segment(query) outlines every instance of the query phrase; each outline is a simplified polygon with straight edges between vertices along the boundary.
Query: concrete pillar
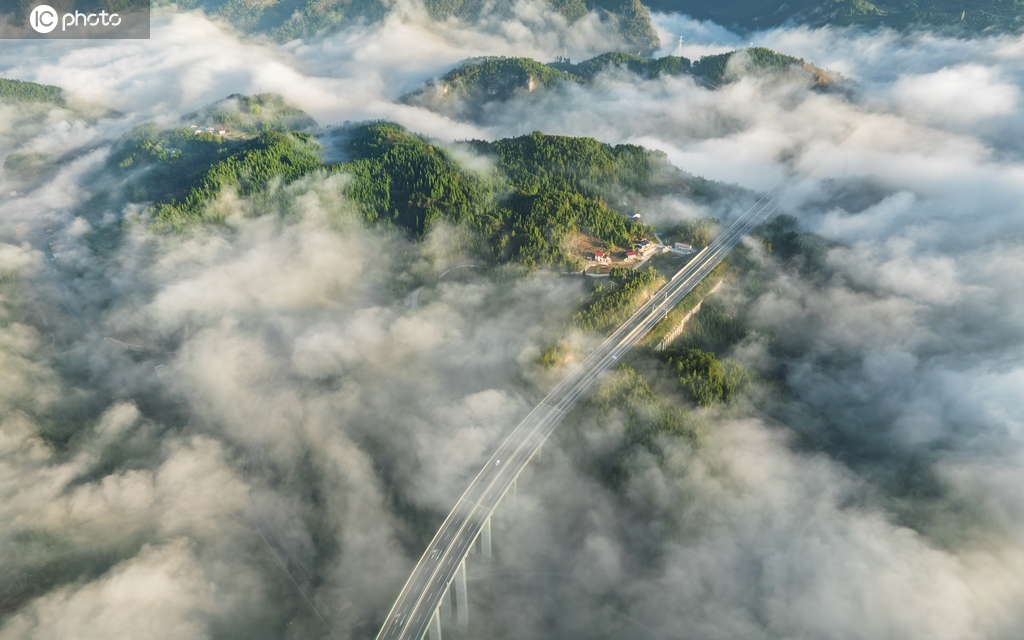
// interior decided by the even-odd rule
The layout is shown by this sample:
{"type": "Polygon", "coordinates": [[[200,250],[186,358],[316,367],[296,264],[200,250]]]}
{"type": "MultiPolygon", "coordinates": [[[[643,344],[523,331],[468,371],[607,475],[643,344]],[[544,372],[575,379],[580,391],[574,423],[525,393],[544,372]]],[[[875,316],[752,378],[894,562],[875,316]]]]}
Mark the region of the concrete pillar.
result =
{"type": "Polygon", "coordinates": [[[444,623],[450,623],[452,619],[452,606],[450,592],[450,586],[446,586],[443,593],[439,609],[444,623]]]}
{"type": "Polygon", "coordinates": [[[457,622],[459,626],[464,627],[468,626],[468,598],[466,578],[465,560],[463,560],[458,567],[455,578],[457,622]]]}
{"type": "Polygon", "coordinates": [[[435,609],[430,621],[428,628],[429,638],[431,640],[441,640],[441,631],[440,618],[437,610],[435,609]]]}
{"type": "Polygon", "coordinates": [[[481,539],[482,553],[483,557],[489,558],[492,556],[491,541],[491,518],[489,515],[483,526],[481,533],[481,539]]]}

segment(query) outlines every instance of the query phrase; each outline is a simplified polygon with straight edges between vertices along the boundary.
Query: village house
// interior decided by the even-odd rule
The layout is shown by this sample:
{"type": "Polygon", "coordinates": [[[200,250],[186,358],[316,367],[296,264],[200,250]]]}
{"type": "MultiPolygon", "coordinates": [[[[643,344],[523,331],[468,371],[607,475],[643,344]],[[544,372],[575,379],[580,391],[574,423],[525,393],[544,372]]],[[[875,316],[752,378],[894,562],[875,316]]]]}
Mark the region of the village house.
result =
{"type": "Polygon", "coordinates": [[[207,133],[220,136],[225,136],[228,132],[227,128],[219,127],[203,127],[196,125],[190,125],[190,131],[194,134],[207,133]]]}
{"type": "Polygon", "coordinates": [[[640,255],[645,257],[658,247],[645,238],[642,238],[635,243],[634,248],[640,255]]]}
{"type": "Polygon", "coordinates": [[[607,253],[599,251],[595,251],[593,255],[596,262],[601,263],[606,263],[610,262],[610,257],[607,253]]]}

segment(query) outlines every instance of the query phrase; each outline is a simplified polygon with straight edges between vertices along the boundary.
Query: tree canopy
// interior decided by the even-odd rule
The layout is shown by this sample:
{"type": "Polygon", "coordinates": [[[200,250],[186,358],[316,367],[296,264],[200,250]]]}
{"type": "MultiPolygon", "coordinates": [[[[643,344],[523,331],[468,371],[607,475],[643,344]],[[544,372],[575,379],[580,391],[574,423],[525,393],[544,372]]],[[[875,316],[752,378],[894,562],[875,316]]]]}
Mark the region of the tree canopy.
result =
{"type": "Polygon", "coordinates": [[[26,102],[50,104],[58,106],[65,106],[66,102],[63,94],[63,90],[59,87],[11,79],[0,78],[0,101],[13,102],[26,102]]]}
{"type": "Polygon", "coordinates": [[[779,53],[763,47],[750,47],[750,48],[719,54],[705,56],[691,65],[690,72],[712,84],[721,84],[733,81],[745,73],[779,72],[794,69],[806,71],[818,86],[827,86],[833,84],[841,84],[847,80],[834,73],[827,72],[798,58],[779,53]],[[731,65],[734,61],[739,64],[731,65]]]}

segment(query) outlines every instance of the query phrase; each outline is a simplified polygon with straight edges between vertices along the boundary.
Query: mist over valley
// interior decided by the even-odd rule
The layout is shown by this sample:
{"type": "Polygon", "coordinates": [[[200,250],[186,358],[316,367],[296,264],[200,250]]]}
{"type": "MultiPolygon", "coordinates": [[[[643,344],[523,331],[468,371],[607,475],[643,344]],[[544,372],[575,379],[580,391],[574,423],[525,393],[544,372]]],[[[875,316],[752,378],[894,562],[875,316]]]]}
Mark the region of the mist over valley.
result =
{"type": "MultiPolygon", "coordinates": [[[[775,5],[671,2],[231,2],[153,2],[150,40],[0,40],[0,639],[101,638],[622,638],[1018,638],[1024,622],[1024,402],[1024,5],[994,0],[965,5],[847,2],[775,5]]],[[[24,26],[30,6],[0,7],[0,36],[24,26]]]]}

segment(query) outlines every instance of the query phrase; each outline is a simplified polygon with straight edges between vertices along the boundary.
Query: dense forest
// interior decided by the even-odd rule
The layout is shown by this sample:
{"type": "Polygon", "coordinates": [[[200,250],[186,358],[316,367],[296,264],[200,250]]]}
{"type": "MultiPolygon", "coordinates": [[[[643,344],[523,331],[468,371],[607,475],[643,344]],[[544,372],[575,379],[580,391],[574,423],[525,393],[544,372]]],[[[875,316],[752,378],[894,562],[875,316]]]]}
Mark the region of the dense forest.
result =
{"type": "Polygon", "coordinates": [[[223,222],[224,215],[221,209],[213,205],[213,201],[225,190],[231,190],[239,195],[252,198],[258,206],[262,197],[268,193],[268,184],[274,179],[289,182],[320,168],[322,164],[316,152],[318,148],[309,135],[301,133],[284,134],[276,132],[267,132],[245,142],[222,159],[218,160],[193,180],[187,195],[180,201],[165,202],[155,209],[156,228],[171,228],[182,231],[202,222],[223,222]]]}
{"type": "MultiPolygon", "coordinates": [[[[660,539],[672,539],[686,529],[678,512],[660,509],[642,495],[626,489],[638,473],[647,473],[653,462],[666,474],[679,473],[679,460],[671,460],[667,453],[687,450],[698,457],[713,426],[722,424],[722,416],[745,416],[752,404],[771,417],[787,410],[784,403],[775,402],[785,392],[786,358],[792,348],[770,332],[753,328],[752,316],[761,297],[770,294],[777,281],[768,276],[764,264],[748,255],[759,250],[742,245],[676,308],[669,324],[675,326],[684,314],[702,301],[701,309],[690,317],[682,333],[662,352],[649,348],[661,338],[646,339],[643,346],[633,349],[602,382],[597,392],[574,411],[557,437],[561,447],[597,481],[609,487],[626,508],[635,509],[647,535],[660,539]],[[752,339],[776,356],[769,364],[741,364],[737,349],[752,339]],[[724,277],[727,287],[717,294],[709,294],[709,289],[724,277]]],[[[823,238],[801,229],[793,217],[782,216],[755,230],[774,269],[781,268],[813,287],[816,277],[806,272],[806,265],[818,262],[823,247],[833,246],[823,238]]],[[[542,353],[540,365],[554,366],[570,347],[560,343],[542,353]]],[[[679,226],[673,233],[684,231],[700,234],[715,227],[706,219],[679,226]]],[[[619,290],[614,282],[600,286],[599,297],[619,290]]]]}
{"type": "Polygon", "coordinates": [[[599,73],[615,68],[623,68],[641,77],[646,78],[681,75],[688,72],[691,64],[688,58],[669,55],[662,58],[648,58],[624,52],[609,52],[573,65],[570,61],[560,60],[546,65],[587,81],[592,81],[599,73]]]}
{"type": "Polygon", "coordinates": [[[557,86],[567,82],[584,83],[584,79],[529,58],[496,56],[467,60],[440,77],[427,82],[421,87],[400,97],[399,102],[415,105],[463,119],[478,120],[483,110],[490,103],[506,101],[515,96],[557,86]]]}
{"type": "Polygon", "coordinates": [[[823,70],[803,60],[761,47],[751,48],[703,57],[695,63],[686,58],[671,55],[660,58],[648,58],[626,52],[610,52],[576,63],[561,58],[546,64],[530,58],[497,56],[471,59],[463,62],[442,76],[401,97],[400,101],[463,119],[480,120],[489,105],[506,101],[512,98],[539,94],[546,90],[569,84],[587,85],[595,82],[602,73],[617,69],[633,74],[638,79],[691,75],[700,79],[702,87],[713,88],[748,74],[802,73],[818,87],[841,88],[849,84],[848,80],[834,73],[823,70]]]}
{"type": "Polygon", "coordinates": [[[647,5],[653,10],[685,13],[699,20],[708,20],[743,31],[753,31],[770,28],[788,23],[816,27],[828,25],[841,26],[886,27],[902,31],[924,28],[938,29],[954,35],[962,35],[984,31],[1019,32],[1024,28],[1024,4],[1016,0],[972,0],[968,2],[949,0],[810,0],[795,0],[784,3],[766,3],[759,0],[739,0],[723,3],[711,3],[698,0],[647,0],[647,5]]]}
{"type": "Polygon", "coordinates": [[[635,310],[664,279],[662,275],[651,269],[644,271],[621,270],[613,274],[609,285],[601,285],[600,295],[591,303],[575,315],[574,324],[582,330],[596,332],[607,332],[617,327],[632,315],[635,310]]]}
{"type": "Polygon", "coordinates": [[[714,85],[720,85],[750,73],[774,73],[790,71],[805,72],[811,77],[816,85],[823,87],[838,86],[847,81],[837,74],[825,71],[808,63],[803,60],[762,47],[751,48],[713,55],[705,56],[691,65],[690,73],[714,85]]]}
{"type": "Polygon", "coordinates": [[[654,59],[623,52],[610,52],[576,64],[563,59],[547,64],[528,58],[499,56],[478,58],[465,61],[442,76],[401,97],[400,101],[463,118],[478,119],[485,105],[552,88],[567,83],[588,84],[593,82],[600,73],[617,68],[634,74],[639,78],[651,78],[682,75],[689,72],[690,63],[689,59],[672,56],[654,59]]]}
{"type": "Polygon", "coordinates": [[[672,168],[663,154],[632,145],[609,146],[592,139],[534,134],[494,142],[470,141],[462,144],[467,151],[492,158],[494,169],[483,172],[467,169],[446,149],[389,122],[374,122],[345,128],[346,162],[332,164],[323,162],[318,143],[307,133],[270,131],[236,138],[144,125],[127,134],[115,147],[107,162],[123,179],[122,191],[131,201],[157,203],[151,208],[155,227],[183,232],[199,224],[224,222],[216,201],[225,191],[248,197],[258,206],[272,184],[285,183],[310,174],[344,173],[352,177],[343,187],[348,200],[368,223],[399,227],[418,238],[440,223],[463,228],[479,241],[465,248],[497,261],[515,261],[528,266],[551,265],[579,266],[579,258],[566,241],[581,233],[611,247],[626,248],[648,228],[608,205],[610,199],[626,192],[641,197],[677,188],[697,194],[710,193],[713,185],[672,168]]]}
{"type": "MultiPolygon", "coordinates": [[[[384,0],[288,0],[266,1],[238,0],[172,0],[173,5],[183,10],[200,8],[213,15],[224,18],[244,32],[267,34],[281,42],[324,32],[330,32],[359,21],[371,22],[382,20],[394,7],[394,3],[384,0]]],[[[657,49],[660,43],[646,7],[638,0],[541,0],[571,24],[593,11],[617,31],[632,51],[648,54],[657,49]]],[[[510,0],[495,3],[478,0],[421,0],[422,6],[433,20],[457,19],[469,22],[483,17],[494,18],[500,15],[514,16],[515,3],[510,0]]]]}
{"type": "Polygon", "coordinates": [[[66,104],[62,89],[58,87],[11,79],[0,78],[0,102],[18,102],[51,104],[62,107],[66,104]]]}
{"type": "Polygon", "coordinates": [[[492,259],[517,261],[527,265],[572,264],[577,259],[564,246],[569,234],[585,233],[613,245],[626,246],[647,228],[610,208],[602,197],[612,187],[642,192],[656,174],[653,165],[665,161],[663,157],[631,145],[609,146],[588,138],[549,136],[540,133],[494,142],[474,141],[467,144],[475,153],[495,158],[494,172],[484,176],[464,169],[447,151],[390,123],[374,123],[357,127],[349,144],[353,159],[338,168],[356,177],[347,188],[347,195],[360,206],[368,221],[387,221],[421,236],[437,221],[466,226],[483,238],[492,259]]]}
{"type": "MultiPolygon", "coordinates": [[[[492,142],[475,140],[455,144],[459,152],[489,158],[491,170],[468,169],[449,149],[386,121],[347,125],[323,133],[344,142],[327,154],[311,134],[287,129],[292,123],[312,123],[306,115],[271,96],[236,97],[185,117],[184,122],[233,124],[226,136],[182,126],[166,129],[151,123],[139,126],[116,143],[106,162],[120,181],[118,193],[130,202],[150,203],[154,227],[183,232],[199,224],[222,223],[225,215],[218,205],[219,196],[230,192],[250,199],[249,215],[258,215],[273,185],[285,184],[307,175],[341,173],[350,177],[343,188],[346,199],[367,223],[399,227],[414,237],[421,237],[438,224],[452,225],[468,233],[460,234],[463,250],[497,262],[515,261],[526,266],[550,265],[582,269],[581,255],[574,242],[584,236],[612,251],[629,248],[650,230],[632,217],[634,205],[652,197],[675,193],[706,202],[743,191],[687,174],[672,166],[664,153],[629,144],[611,146],[590,138],[545,135],[541,132],[492,142]],[[324,160],[329,154],[345,160],[337,163],[324,160]]],[[[693,238],[707,236],[706,229],[693,238]]]]}
{"type": "Polygon", "coordinates": [[[221,125],[234,132],[254,134],[271,131],[284,132],[313,129],[317,126],[316,121],[303,111],[287,103],[281,95],[272,93],[262,93],[250,96],[234,94],[225,99],[206,108],[182,116],[191,124],[202,125],[221,125]]]}

